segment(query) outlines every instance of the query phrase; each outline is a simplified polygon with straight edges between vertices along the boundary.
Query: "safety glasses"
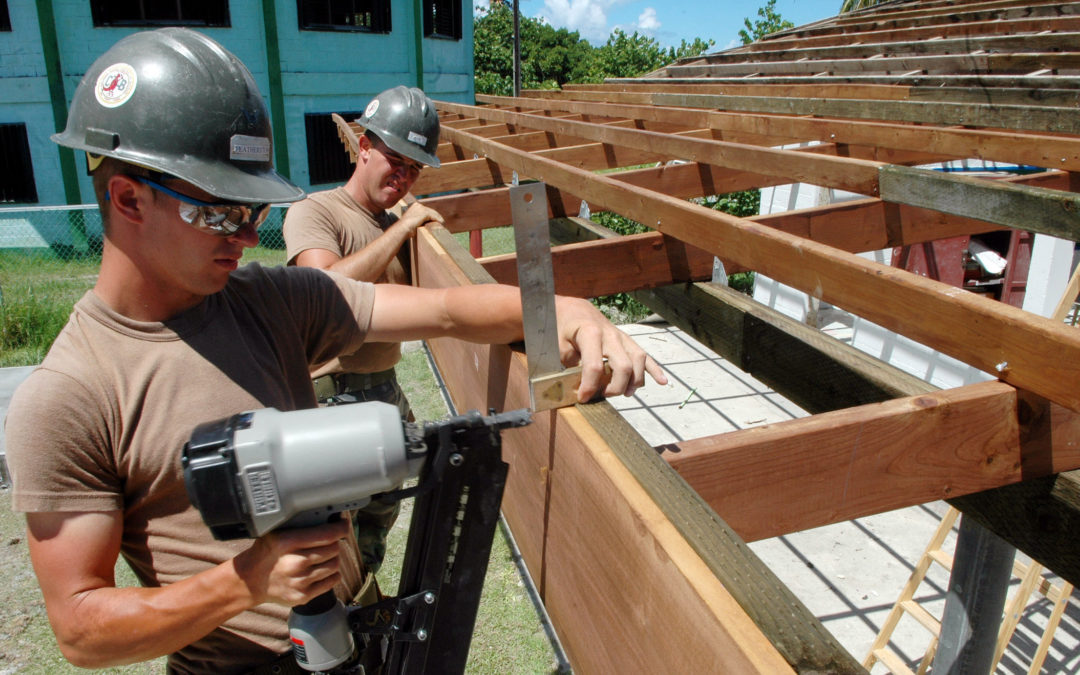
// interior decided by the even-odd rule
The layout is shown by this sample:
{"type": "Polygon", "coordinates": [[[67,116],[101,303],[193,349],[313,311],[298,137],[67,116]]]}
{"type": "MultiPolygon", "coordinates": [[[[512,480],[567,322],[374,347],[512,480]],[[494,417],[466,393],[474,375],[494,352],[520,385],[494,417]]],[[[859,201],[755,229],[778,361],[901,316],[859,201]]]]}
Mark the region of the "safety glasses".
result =
{"type": "Polygon", "coordinates": [[[180,201],[179,214],[182,220],[199,230],[220,236],[229,236],[248,225],[256,229],[266,218],[270,209],[270,203],[252,205],[238,204],[224,204],[202,201],[175,191],[149,178],[137,175],[132,177],[154,189],[180,201]]]}

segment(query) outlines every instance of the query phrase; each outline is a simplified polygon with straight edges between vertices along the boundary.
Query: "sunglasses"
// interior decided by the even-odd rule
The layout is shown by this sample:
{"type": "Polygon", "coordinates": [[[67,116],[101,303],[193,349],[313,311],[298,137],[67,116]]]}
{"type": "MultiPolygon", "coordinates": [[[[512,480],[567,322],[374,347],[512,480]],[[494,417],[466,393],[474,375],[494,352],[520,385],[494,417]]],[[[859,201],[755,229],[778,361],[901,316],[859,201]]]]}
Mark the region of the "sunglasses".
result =
{"type": "Polygon", "coordinates": [[[383,154],[393,169],[403,168],[412,176],[417,176],[424,167],[423,164],[407,158],[392,150],[380,140],[373,144],[374,149],[383,154]]]}
{"type": "Polygon", "coordinates": [[[251,205],[237,204],[225,204],[202,201],[175,191],[149,178],[135,175],[131,177],[154,189],[180,201],[179,214],[182,220],[201,231],[220,236],[229,236],[248,225],[256,229],[266,218],[271,207],[269,203],[251,205]]]}

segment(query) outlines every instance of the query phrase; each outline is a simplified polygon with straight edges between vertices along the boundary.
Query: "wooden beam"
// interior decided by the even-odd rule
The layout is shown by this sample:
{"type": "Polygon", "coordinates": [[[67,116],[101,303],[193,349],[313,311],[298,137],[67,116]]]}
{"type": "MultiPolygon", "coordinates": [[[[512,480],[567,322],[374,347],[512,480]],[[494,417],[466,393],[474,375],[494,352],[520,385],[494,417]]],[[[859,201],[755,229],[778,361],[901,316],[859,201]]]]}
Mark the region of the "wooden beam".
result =
{"type": "Polygon", "coordinates": [[[1037,18],[1002,19],[993,21],[967,21],[946,25],[934,25],[895,29],[878,29],[829,35],[791,35],[778,39],[757,42],[744,46],[747,51],[767,51],[789,47],[793,49],[812,49],[853,44],[870,44],[881,45],[899,42],[927,42],[931,40],[943,42],[956,40],[986,38],[993,36],[1019,36],[1025,33],[1031,34],[1040,31],[1068,32],[1080,30],[1080,16],[1046,16],[1037,18]]]}
{"type": "Polygon", "coordinates": [[[565,190],[572,190],[588,200],[646,225],[793,286],[986,371],[998,373],[1005,382],[1036,392],[1072,409],[1080,410],[1080,336],[1062,325],[973,294],[773,230],[672,197],[631,188],[611,178],[567,167],[455,131],[453,140],[501,164],[565,190]]]}
{"type": "MultiPolygon", "coordinates": [[[[791,182],[809,182],[873,196],[877,195],[877,169],[881,163],[837,157],[830,157],[721,141],[687,138],[634,129],[621,129],[576,122],[552,121],[544,117],[484,109],[478,112],[493,120],[512,119],[515,124],[579,137],[594,141],[624,146],[715,166],[738,169],[781,178],[791,182]]],[[[439,101],[438,108],[453,111],[467,107],[439,101]]],[[[446,130],[454,134],[468,133],[455,130],[446,130]]]]}
{"type": "MultiPolygon", "coordinates": [[[[609,240],[562,245],[552,248],[552,263],[556,294],[588,298],[676,283],[711,279],[714,256],[702,250],[656,232],[651,232],[609,240]],[[579,272],[588,268],[591,272],[586,275],[579,272]]],[[[517,254],[507,254],[478,260],[484,268],[499,283],[517,285],[517,254]]]]}
{"type": "MultiPolygon", "coordinates": [[[[845,119],[821,119],[772,114],[752,114],[680,109],[661,106],[630,105],[562,100],[547,100],[542,103],[550,110],[581,110],[593,108],[603,113],[652,120],[682,119],[695,126],[712,128],[722,132],[752,133],[768,137],[795,139],[910,150],[929,150],[964,159],[985,159],[1065,170],[1080,170],[1080,139],[1059,135],[1007,132],[979,129],[945,128],[845,119]]],[[[478,100],[503,104],[520,99],[479,95],[478,100]]]]}
{"type": "Polygon", "coordinates": [[[921,72],[925,74],[962,72],[978,74],[1029,72],[1043,68],[1072,70],[1080,64],[1080,54],[1073,52],[1064,53],[1048,52],[1025,52],[1019,53],[970,53],[909,56],[885,56],[878,58],[850,58],[791,60],[768,60],[667,66],[665,70],[671,77],[698,78],[731,77],[750,75],[810,75],[823,72],[834,74],[857,73],[921,72]]]}
{"type": "MultiPolygon", "coordinates": [[[[752,541],[1014,483],[1021,481],[1021,453],[1015,389],[1001,383],[991,382],[851,408],[666,446],[665,458],[743,539],[752,541]]],[[[1080,455],[1073,453],[1072,461],[1080,467],[1080,455]]]]}
{"type": "MultiPolygon", "coordinates": [[[[871,356],[759,303],[747,296],[722,285],[694,283],[668,286],[633,293],[634,297],[739,368],[811,413],[817,413],[936,391],[934,387],[871,356]]],[[[554,242],[586,241],[598,238],[613,239],[620,235],[590,221],[577,218],[551,220],[549,228],[554,242]]]]}
{"type": "MultiPolygon", "coordinates": [[[[879,78],[888,82],[875,83],[864,77],[854,79],[849,76],[838,78],[777,78],[704,81],[700,79],[680,80],[658,78],[609,81],[599,85],[567,85],[561,90],[529,90],[521,92],[522,97],[544,100],[571,100],[626,104],[649,104],[651,92],[696,93],[773,97],[789,97],[808,96],[820,98],[993,104],[1038,105],[1061,107],[1074,107],[1080,104],[1080,90],[1069,88],[1074,85],[1068,77],[1056,76],[1052,81],[1008,83],[999,82],[993,87],[962,86],[964,75],[950,82],[941,81],[943,76],[935,76],[936,83],[920,82],[929,78],[902,76],[879,78]]],[[[1028,80],[1027,75],[1013,79],[1028,80]]]]}
{"type": "Polygon", "coordinates": [[[1072,584],[1080,583],[1080,553],[1073,543],[1080,526],[1080,470],[1031,480],[998,489],[992,492],[961,497],[951,500],[951,504],[976,521],[1072,584]]]}
{"type": "Polygon", "coordinates": [[[1027,130],[1080,134],[1080,122],[1072,109],[1061,108],[1008,105],[989,105],[894,101],[826,100],[785,97],[779,98],[746,97],[715,95],[673,94],[657,93],[649,98],[653,104],[670,106],[796,115],[815,115],[828,117],[884,120],[1027,130]]]}
{"type": "Polygon", "coordinates": [[[767,41],[755,43],[756,48],[743,51],[727,50],[667,66],[665,72],[673,73],[684,67],[731,63],[793,61],[807,59],[820,61],[827,60],[866,58],[881,54],[937,55],[950,54],[955,55],[977,51],[1004,53],[1074,52],[1080,41],[1080,33],[1068,31],[1020,35],[1013,33],[1002,35],[975,34],[959,38],[936,35],[937,39],[907,39],[899,38],[888,41],[861,40],[823,46],[804,45],[802,41],[774,44],[767,41]]]}
{"type": "MultiPolygon", "coordinates": [[[[511,466],[503,509],[576,672],[625,672],[641,670],[688,672],[720,671],[765,673],[799,671],[854,673],[862,670],[808,610],[680,480],[605,402],[588,408],[615,416],[600,426],[624,440],[612,445],[596,432],[597,422],[573,408],[536,414],[532,425],[503,435],[504,454],[511,466]],[[632,470],[615,452],[635,454],[640,461],[660,463],[662,471],[632,470]]],[[[439,338],[429,344],[458,409],[511,409],[528,403],[527,370],[523,356],[503,348],[439,338]]],[[[441,228],[422,228],[416,238],[417,279],[422,286],[444,286],[485,280],[485,275],[441,228]]]]}
{"type": "MultiPolygon", "coordinates": [[[[755,171],[769,176],[843,189],[872,196],[879,194],[878,177],[873,174],[874,167],[881,168],[889,166],[878,162],[762,148],[740,144],[672,136],[639,130],[602,128],[588,123],[565,122],[548,123],[547,118],[499,111],[482,113],[493,115],[492,119],[512,119],[517,126],[538,126],[551,133],[564,124],[571,125],[565,133],[600,141],[630,146],[642,150],[667,149],[674,156],[706,164],[755,171]]],[[[982,194],[966,203],[993,206],[1022,194],[1024,200],[1020,212],[1045,213],[1052,219],[1058,212],[1058,204],[1069,197],[1052,191],[1011,187],[954,175],[922,170],[918,175],[922,183],[933,184],[933,189],[924,191],[934,195],[972,192],[975,186],[982,185],[982,194]]],[[[985,208],[964,214],[977,217],[982,213],[989,222],[1024,228],[1025,220],[1021,219],[1007,223],[997,220],[1001,208],[985,208]]],[[[925,195],[894,188],[890,201],[908,203],[905,198],[909,196],[914,204],[926,206],[925,195]]],[[[920,170],[898,168],[881,171],[880,175],[888,177],[896,184],[898,176],[910,177],[920,170]]],[[[1031,224],[1033,231],[1048,231],[1042,221],[1031,224]]],[[[458,109],[457,104],[438,104],[452,110],[458,109]]],[[[941,205],[946,206],[951,202],[943,200],[941,205]]]]}
{"type": "Polygon", "coordinates": [[[1046,234],[1080,242],[1080,194],[1043,188],[1005,183],[952,174],[943,181],[940,173],[910,167],[884,166],[880,173],[881,199],[888,201],[914,205],[963,216],[976,218],[1008,227],[1046,234]]]}

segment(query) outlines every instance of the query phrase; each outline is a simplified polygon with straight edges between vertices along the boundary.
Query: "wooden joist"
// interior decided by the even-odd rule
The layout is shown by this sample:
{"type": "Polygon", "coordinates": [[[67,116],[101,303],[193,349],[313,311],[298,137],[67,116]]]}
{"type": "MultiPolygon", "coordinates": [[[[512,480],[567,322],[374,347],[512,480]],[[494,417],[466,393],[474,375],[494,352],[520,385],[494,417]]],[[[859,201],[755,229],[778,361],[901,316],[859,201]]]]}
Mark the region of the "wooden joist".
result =
{"type": "MultiPolygon", "coordinates": [[[[546,100],[542,103],[546,110],[570,111],[591,109],[603,114],[644,120],[669,121],[677,119],[695,127],[714,129],[724,134],[733,133],[759,134],[776,145],[792,143],[791,139],[908,150],[923,150],[930,148],[959,159],[975,158],[1019,163],[1061,170],[1080,170],[1080,141],[1075,137],[1045,134],[1006,132],[992,130],[918,126],[907,124],[871,122],[861,120],[808,118],[786,115],[733,113],[703,109],[693,110],[663,106],[631,105],[570,100],[546,100]]],[[[481,102],[509,106],[520,100],[509,97],[477,96],[481,102]]]]}
{"type": "Polygon", "coordinates": [[[1080,380],[1080,335],[1055,322],[1034,317],[1019,310],[898,270],[884,267],[857,257],[665,195],[632,190],[618,181],[529,155],[463,132],[452,131],[451,140],[519,172],[564,190],[573,190],[588,200],[653,228],[779,280],[989,372],[995,372],[1006,382],[1036,392],[1072,409],[1080,410],[1080,392],[1074,383],[1080,380]],[[933,324],[924,321],[927,314],[936,317],[933,324]]]}

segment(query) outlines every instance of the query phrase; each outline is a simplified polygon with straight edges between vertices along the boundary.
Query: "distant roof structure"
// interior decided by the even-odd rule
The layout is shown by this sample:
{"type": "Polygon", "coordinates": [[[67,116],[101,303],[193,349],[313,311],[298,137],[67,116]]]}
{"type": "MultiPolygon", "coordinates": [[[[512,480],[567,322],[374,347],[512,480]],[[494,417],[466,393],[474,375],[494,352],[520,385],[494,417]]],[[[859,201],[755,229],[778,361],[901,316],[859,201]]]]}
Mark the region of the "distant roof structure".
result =
{"type": "Polygon", "coordinates": [[[1080,81],[1080,4],[1061,2],[1016,2],[1011,0],[984,2],[904,0],[884,3],[770,35],[754,43],[698,57],[685,58],[645,76],[611,81],[660,84],[683,83],[797,85],[896,85],[918,88],[912,95],[923,100],[968,100],[965,90],[973,87],[985,92],[982,102],[1024,102],[1025,90],[1040,89],[1040,100],[1075,105],[1080,81]]]}

